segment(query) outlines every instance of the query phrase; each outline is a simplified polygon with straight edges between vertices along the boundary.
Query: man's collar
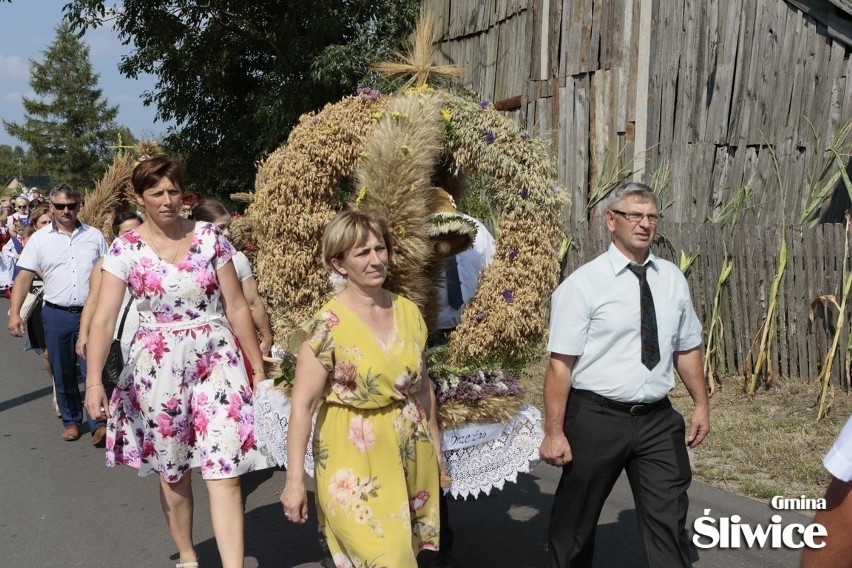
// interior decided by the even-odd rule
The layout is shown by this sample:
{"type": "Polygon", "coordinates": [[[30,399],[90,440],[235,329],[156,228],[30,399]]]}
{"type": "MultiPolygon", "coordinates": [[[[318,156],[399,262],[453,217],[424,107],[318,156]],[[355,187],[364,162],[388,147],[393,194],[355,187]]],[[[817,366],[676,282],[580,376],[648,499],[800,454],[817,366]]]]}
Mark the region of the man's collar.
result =
{"type": "MultiPolygon", "coordinates": [[[[75,230],[79,229],[83,230],[85,227],[78,218],[75,221],[75,230]]],[[[54,218],[51,222],[52,231],[57,232],[59,232],[58,226],[55,219],[54,218]]]]}
{"type": "MultiPolygon", "coordinates": [[[[607,255],[613,269],[613,274],[618,274],[625,270],[627,266],[634,262],[629,259],[618,249],[614,243],[610,243],[607,253],[607,255]]],[[[649,265],[655,269],[653,270],[659,270],[658,257],[654,254],[652,250],[650,250],[644,264],[649,265]]]]}

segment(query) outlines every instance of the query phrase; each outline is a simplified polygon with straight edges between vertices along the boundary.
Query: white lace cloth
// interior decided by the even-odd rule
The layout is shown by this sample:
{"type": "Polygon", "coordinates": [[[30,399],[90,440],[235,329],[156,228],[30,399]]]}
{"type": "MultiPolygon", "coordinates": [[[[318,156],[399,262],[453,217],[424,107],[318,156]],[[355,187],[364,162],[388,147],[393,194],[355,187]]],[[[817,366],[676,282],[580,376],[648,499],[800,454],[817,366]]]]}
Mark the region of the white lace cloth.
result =
{"type": "MultiPolygon", "coordinates": [[[[480,493],[489,494],[492,489],[502,490],[506,481],[516,482],[518,473],[527,473],[539,459],[539,448],[543,435],[540,411],[531,405],[522,405],[512,419],[505,424],[470,425],[441,433],[444,444],[444,459],[454,484],[445,492],[456,498],[478,497],[480,493]]],[[[272,380],[262,382],[258,388],[254,401],[255,440],[260,451],[279,466],[287,467],[287,432],[291,407],[289,398],[274,387],[272,380]]],[[[314,461],[309,440],[304,469],[312,478],[314,474],[314,461]]]]}
{"type": "MultiPolygon", "coordinates": [[[[540,411],[531,405],[522,405],[512,419],[507,424],[480,425],[476,427],[485,430],[496,428],[501,429],[496,437],[485,442],[443,451],[444,459],[453,482],[447,493],[457,498],[478,497],[481,492],[488,495],[492,489],[502,490],[506,481],[517,482],[518,473],[528,473],[531,467],[540,459],[539,449],[543,436],[540,411]]],[[[452,449],[451,440],[454,433],[472,428],[466,427],[462,429],[442,432],[442,439],[448,442],[444,446],[452,449]]]]}
{"type": "MultiPolygon", "coordinates": [[[[254,398],[254,416],[255,438],[258,450],[278,466],[287,466],[287,434],[291,409],[291,400],[279,390],[274,388],[274,384],[272,380],[261,381],[254,398]]],[[[314,461],[312,451],[313,432],[308,442],[304,465],[305,471],[309,476],[314,477],[314,461]]],[[[313,421],[315,426],[316,414],[313,421]]]]}

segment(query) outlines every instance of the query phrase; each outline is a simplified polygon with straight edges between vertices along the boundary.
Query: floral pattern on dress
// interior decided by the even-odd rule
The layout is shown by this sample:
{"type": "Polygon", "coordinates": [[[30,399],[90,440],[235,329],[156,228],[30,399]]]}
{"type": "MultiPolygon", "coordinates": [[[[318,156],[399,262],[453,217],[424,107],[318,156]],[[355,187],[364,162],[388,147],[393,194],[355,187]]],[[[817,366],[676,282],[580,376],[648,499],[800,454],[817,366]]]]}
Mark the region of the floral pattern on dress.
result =
{"type": "Polygon", "coordinates": [[[271,466],[256,448],[253,425],[252,391],[236,340],[222,312],[217,273],[233,256],[234,249],[217,228],[209,223],[196,223],[188,254],[175,265],[162,260],[133,230],[114,241],[104,263],[104,269],[123,280],[134,296],[140,319],[139,328],[132,340],[128,361],[110,400],[112,417],[108,423],[106,461],[109,468],[119,463],[137,468],[141,477],[155,472],[168,482],[177,482],[190,468],[199,467],[204,479],[228,478],[271,466]]]}
{"type": "Polygon", "coordinates": [[[316,471],[316,495],[319,511],[318,519],[336,567],[404,568],[416,566],[416,554],[421,548],[437,549],[439,526],[438,492],[439,488],[437,459],[424,412],[416,396],[423,387],[420,366],[426,338],[426,326],[416,306],[405,298],[392,295],[396,336],[384,346],[360,318],[338,299],[333,297],[304,327],[309,346],[330,374],[324,393],[325,401],[319,411],[313,449],[316,471]]]}

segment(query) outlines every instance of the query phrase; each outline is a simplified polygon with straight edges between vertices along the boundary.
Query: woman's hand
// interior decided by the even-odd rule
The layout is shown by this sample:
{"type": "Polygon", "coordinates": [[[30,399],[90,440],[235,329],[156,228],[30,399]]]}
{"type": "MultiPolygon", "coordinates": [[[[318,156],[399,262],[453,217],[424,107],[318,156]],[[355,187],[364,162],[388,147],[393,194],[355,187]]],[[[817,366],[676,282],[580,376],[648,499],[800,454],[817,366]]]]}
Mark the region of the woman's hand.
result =
{"type": "Polygon", "coordinates": [[[107,418],[111,418],[109,403],[103,383],[92,383],[86,385],[85,398],[85,405],[89,418],[96,420],[102,420],[107,418]]]}
{"type": "Polygon", "coordinates": [[[87,334],[82,332],[79,335],[75,346],[75,350],[78,357],[85,359],[86,357],[86,349],[85,349],[87,342],[87,334]]]}
{"type": "Polygon", "coordinates": [[[253,392],[257,392],[257,389],[261,382],[267,379],[267,375],[261,366],[261,371],[253,370],[251,380],[251,384],[253,392]]]}
{"type": "Polygon", "coordinates": [[[306,489],[303,481],[288,478],[284,489],[281,495],[280,500],[283,506],[285,517],[290,521],[296,524],[304,524],[308,518],[308,506],[306,489]]]}

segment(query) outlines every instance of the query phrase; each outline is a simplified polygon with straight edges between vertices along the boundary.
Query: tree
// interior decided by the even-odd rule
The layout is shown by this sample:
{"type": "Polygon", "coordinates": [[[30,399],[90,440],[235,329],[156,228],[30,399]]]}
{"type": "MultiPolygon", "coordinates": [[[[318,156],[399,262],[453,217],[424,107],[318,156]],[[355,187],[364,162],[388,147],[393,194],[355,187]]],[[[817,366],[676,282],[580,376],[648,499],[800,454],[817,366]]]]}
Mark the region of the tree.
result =
{"type": "Polygon", "coordinates": [[[115,144],[118,127],[115,123],[118,107],[109,105],[98,86],[98,78],[89,60],[89,48],[78,39],[67,24],[60,24],[56,29],[55,39],[43,53],[43,62],[31,62],[29,83],[37,98],[22,97],[25,114],[23,124],[2,121],[7,132],[29,146],[29,158],[55,182],[67,182],[83,187],[89,185],[105,171],[106,161],[111,153],[107,145],[115,144]]]}
{"type": "Polygon", "coordinates": [[[5,144],[0,146],[0,183],[4,184],[16,177],[21,177],[28,163],[27,157],[23,148],[17,144],[14,148],[5,144]]]}
{"type": "Polygon", "coordinates": [[[134,50],[120,62],[121,73],[133,79],[140,73],[153,73],[157,78],[156,89],[144,94],[144,103],[156,105],[158,119],[177,122],[164,141],[167,149],[184,157],[190,178],[201,191],[225,194],[252,188],[256,161],[283,143],[300,115],[353,92],[358,85],[370,80],[367,64],[373,60],[387,58],[391,50],[398,48],[412,27],[419,4],[418,0],[289,0],[123,0],[120,9],[108,9],[102,0],[72,0],[65,8],[66,17],[81,34],[88,28],[111,25],[134,50]]]}

